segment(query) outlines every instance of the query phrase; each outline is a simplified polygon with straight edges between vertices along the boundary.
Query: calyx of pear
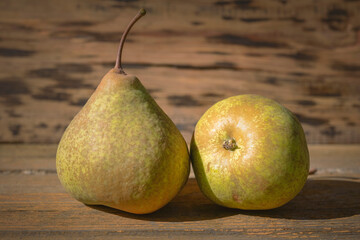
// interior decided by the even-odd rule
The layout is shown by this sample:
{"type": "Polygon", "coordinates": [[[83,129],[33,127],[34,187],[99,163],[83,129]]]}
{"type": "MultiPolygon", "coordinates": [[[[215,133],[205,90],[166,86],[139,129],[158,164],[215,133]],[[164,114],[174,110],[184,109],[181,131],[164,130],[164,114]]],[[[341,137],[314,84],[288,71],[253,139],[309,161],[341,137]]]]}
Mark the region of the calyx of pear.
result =
{"type": "Polygon", "coordinates": [[[88,205],[103,205],[137,214],[151,213],[166,205],[182,188],[188,179],[190,164],[186,142],[175,125],[149,94],[137,77],[125,73],[121,65],[121,57],[123,45],[127,35],[134,23],[146,13],[142,8],[125,30],[121,39],[115,68],[110,70],[103,78],[95,91],[82,109],[74,118],[65,131],[58,146],[56,161],[57,174],[63,186],[74,198],[88,205]]]}
{"type": "Polygon", "coordinates": [[[250,210],[262,210],[280,207],[295,197],[303,187],[307,179],[309,168],[309,155],[304,132],[298,120],[288,109],[271,99],[255,95],[241,95],[228,98],[217,103],[207,110],[196,125],[191,143],[190,154],[195,175],[201,191],[213,202],[226,207],[250,210]]]}

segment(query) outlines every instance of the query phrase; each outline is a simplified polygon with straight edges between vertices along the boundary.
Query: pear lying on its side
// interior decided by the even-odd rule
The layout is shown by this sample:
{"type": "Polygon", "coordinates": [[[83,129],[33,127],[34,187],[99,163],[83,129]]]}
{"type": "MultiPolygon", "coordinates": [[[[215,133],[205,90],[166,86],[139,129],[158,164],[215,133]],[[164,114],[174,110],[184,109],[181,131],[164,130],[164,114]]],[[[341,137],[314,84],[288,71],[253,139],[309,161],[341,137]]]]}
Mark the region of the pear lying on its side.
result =
{"type": "Polygon", "coordinates": [[[118,60],[115,68],[111,70],[104,76],[96,90],[83,108],[74,118],[66,130],[58,146],[56,167],[59,179],[67,191],[76,199],[86,204],[93,205],[103,205],[138,214],[150,213],[160,208],[169,202],[181,189],[187,181],[189,173],[189,156],[186,143],[181,134],[174,124],[158,105],[135,76],[126,75],[122,69],[120,60],[123,41],[131,27],[145,12],[141,10],[136,19],[131,22],[121,41],[118,60]]]}
{"type": "Polygon", "coordinates": [[[200,188],[205,195],[214,202],[223,206],[248,210],[262,210],[280,207],[295,197],[303,187],[307,179],[309,168],[309,155],[304,132],[300,123],[290,111],[278,103],[271,99],[255,95],[241,95],[228,98],[217,103],[207,110],[196,125],[191,144],[190,152],[195,175],[200,188]]]}

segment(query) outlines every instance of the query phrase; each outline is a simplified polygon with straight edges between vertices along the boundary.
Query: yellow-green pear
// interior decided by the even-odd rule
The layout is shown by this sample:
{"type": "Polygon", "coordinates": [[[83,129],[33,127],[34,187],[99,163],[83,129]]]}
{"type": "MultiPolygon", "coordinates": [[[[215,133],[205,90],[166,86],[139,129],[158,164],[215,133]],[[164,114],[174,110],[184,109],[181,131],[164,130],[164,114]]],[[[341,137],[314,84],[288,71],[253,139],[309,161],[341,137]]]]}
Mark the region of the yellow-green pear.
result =
{"type": "Polygon", "coordinates": [[[126,37],[133,24],[146,13],[142,8],[129,25],[121,38],[116,65],[104,76],[99,85],[86,104],[71,122],[65,131],[58,146],[56,160],[57,174],[63,186],[74,198],[88,205],[104,205],[131,213],[142,214],[154,212],[168,203],[181,189],[188,179],[190,163],[187,145],[179,130],[148,93],[137,77],[125,73],[121,66],[121,52],[126,37]]]}
{"type": "Polygon", "coordinates": [[[300,123],[290,111],[278,103],[271,99],[255,95],[241,95],[228,98],[217,103],[207,110],[196,125],[191,144],[190,153],[195,175],[201,191],[213,202],[226,207],[253,210],[270,209],[280,207],[295,197],[303,187],[307,179],[309,168],[309,155],[304,133],[300,123]]]}

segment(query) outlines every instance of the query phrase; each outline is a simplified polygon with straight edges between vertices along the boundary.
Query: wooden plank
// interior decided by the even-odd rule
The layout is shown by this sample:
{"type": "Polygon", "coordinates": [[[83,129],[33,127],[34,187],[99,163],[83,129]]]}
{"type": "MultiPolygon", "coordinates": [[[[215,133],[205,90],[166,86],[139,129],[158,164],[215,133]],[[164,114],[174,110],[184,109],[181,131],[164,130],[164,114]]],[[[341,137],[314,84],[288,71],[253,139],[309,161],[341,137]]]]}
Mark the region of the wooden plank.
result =
{"type": "Polygon", "coordinates": [[[15,173],[19,172],[29,171],[29,173],[33,170],[41,171],[42,170],[51,172],[55,172],[55,159],[57,147],[57,144],[0,144],[0,171],[4,172],[9,171],[15,173]]]}
{"type": "Polygon", "coordinates": [[[360,174],[360,145],[310,145],[309,147],[311,168],[317,169],[317,174],[330,174],[345,175],[349,176],[352,174],[360,174]]]}
{"type": "Polygon", "coordinates": [[[249,93],[260,94],[275,99],[297,114],[304,127],[309,143],[360,143],[360,110],[359,53],[360,1],[329,0],[325,1],[270,1],[262,0],[240,1],[189,1],[127,1],[65,0],[54,4],[45,0],[35,0],[30,4],[25,0],[2,0],[0,7],[0,142],[57,143],[69,122],[89,97],[101,78],[113,65],[118,42],[121,32],[140,6],[148,9],[146,20],[139,22],[129,37],[124,54],[125,68],[128,72],[138,76],[159,104],[175,122],[189,143],[195,124],[208,107],[221,99],[234,95],[249,93]]]}
{"type": "Polygon", "coordinates": [[[125,239],[156,239],[160,238],[179,239],[223,239],[246,238],[250,239],[283,238],[359,239],[360,235],[360,168],[358,159],[360,149],[358,145],[309,145],[313,165],[319,167],[318,172],[310,177],[303,190],[297,197],[281,208],[265,211],[245,211],[223,208],[212,203],[201,193],[194,178],[190,178],[178,196],[165,207],[154,213],[146,215],[135,215],[102,206],[86,206],[70,197],[65,191],[58,180],[53,163],[56,145],[22,145],[0,144],[0,239],[75,239],[113,239],[121,237],[125,239]],[[53,171],[44,171],[44,166],[53,171]],[[341,169],[341,171],[329,171],[332,169],[341,169]],[[10,169],[17,171],[4,171],[10,169]]]}
{"type": "MultiPolygon", "coordinates": [[[[265,237],[282,238],[318,238],[333,239],[344,238],[355,239],[360,235],[359,220],[360,182],[347,180],[315,178],[309,180],[303,191],[292,201],[279,209],[264,211],[243,211],[223,208],[215,205],[205,198],[198,188],[195,179],[191,179],[181,193],[169,204],[157,212],[147,215],[135,215],[101,206],[86,206],[71,198],[68,194],[61,192],[52,192],[43,187],[44,183],[53,181],[55,174],[37,176],[42,180],[37,182],[33,180],[34,176],[21,175],[14,178],[1,176],[1,180],[7,177],[6,184],[12,186],[20,183],[28,183],[23,185],[24,189],[32,184],[39,187],[29,192],[22,193],[18,192],[4,192],[1,186],[0,203],[0,236],[9,237],[38,237],[42,239],[52,236],[96,239],[100,236],[111,238],[122,236],[127,237],[163,237],[170,236],[183,239],[190,237],[197,239],[226,237],[230,238],[241,237],[249,237],[255,239],[260,239],[265,237]]],[[[53,187],[59,189],[59,183],[53,187]]],[[[6,182],[1,181],[2,186],[6,182]]]]}

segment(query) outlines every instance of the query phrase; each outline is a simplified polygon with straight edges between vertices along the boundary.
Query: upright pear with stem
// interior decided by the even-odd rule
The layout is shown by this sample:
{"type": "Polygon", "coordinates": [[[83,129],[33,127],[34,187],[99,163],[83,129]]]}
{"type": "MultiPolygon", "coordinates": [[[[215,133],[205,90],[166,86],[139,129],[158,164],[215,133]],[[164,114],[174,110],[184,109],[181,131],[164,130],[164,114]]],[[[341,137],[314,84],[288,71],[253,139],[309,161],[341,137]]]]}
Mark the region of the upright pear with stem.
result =
{"type": "Polygon", "coordinates": [[[142,8],[125,30],[121,39],[115,68],[111,69],[103,78],[95,91],[82,109],[71,122],[64,133],[58,147],[56,162],[58,176],[65,189],[76,199],[86,204],[93,205],[104,205],[132,213],[141,214],[153,212],[165,205],[178,193],[187,181],[189,173],[189,156],[186,143],[181,134],[174,124],[148,93],[137,77],[125,73],[121,64],[122,49],[127,35],[134,23],[146,13],[142,8]]]}

